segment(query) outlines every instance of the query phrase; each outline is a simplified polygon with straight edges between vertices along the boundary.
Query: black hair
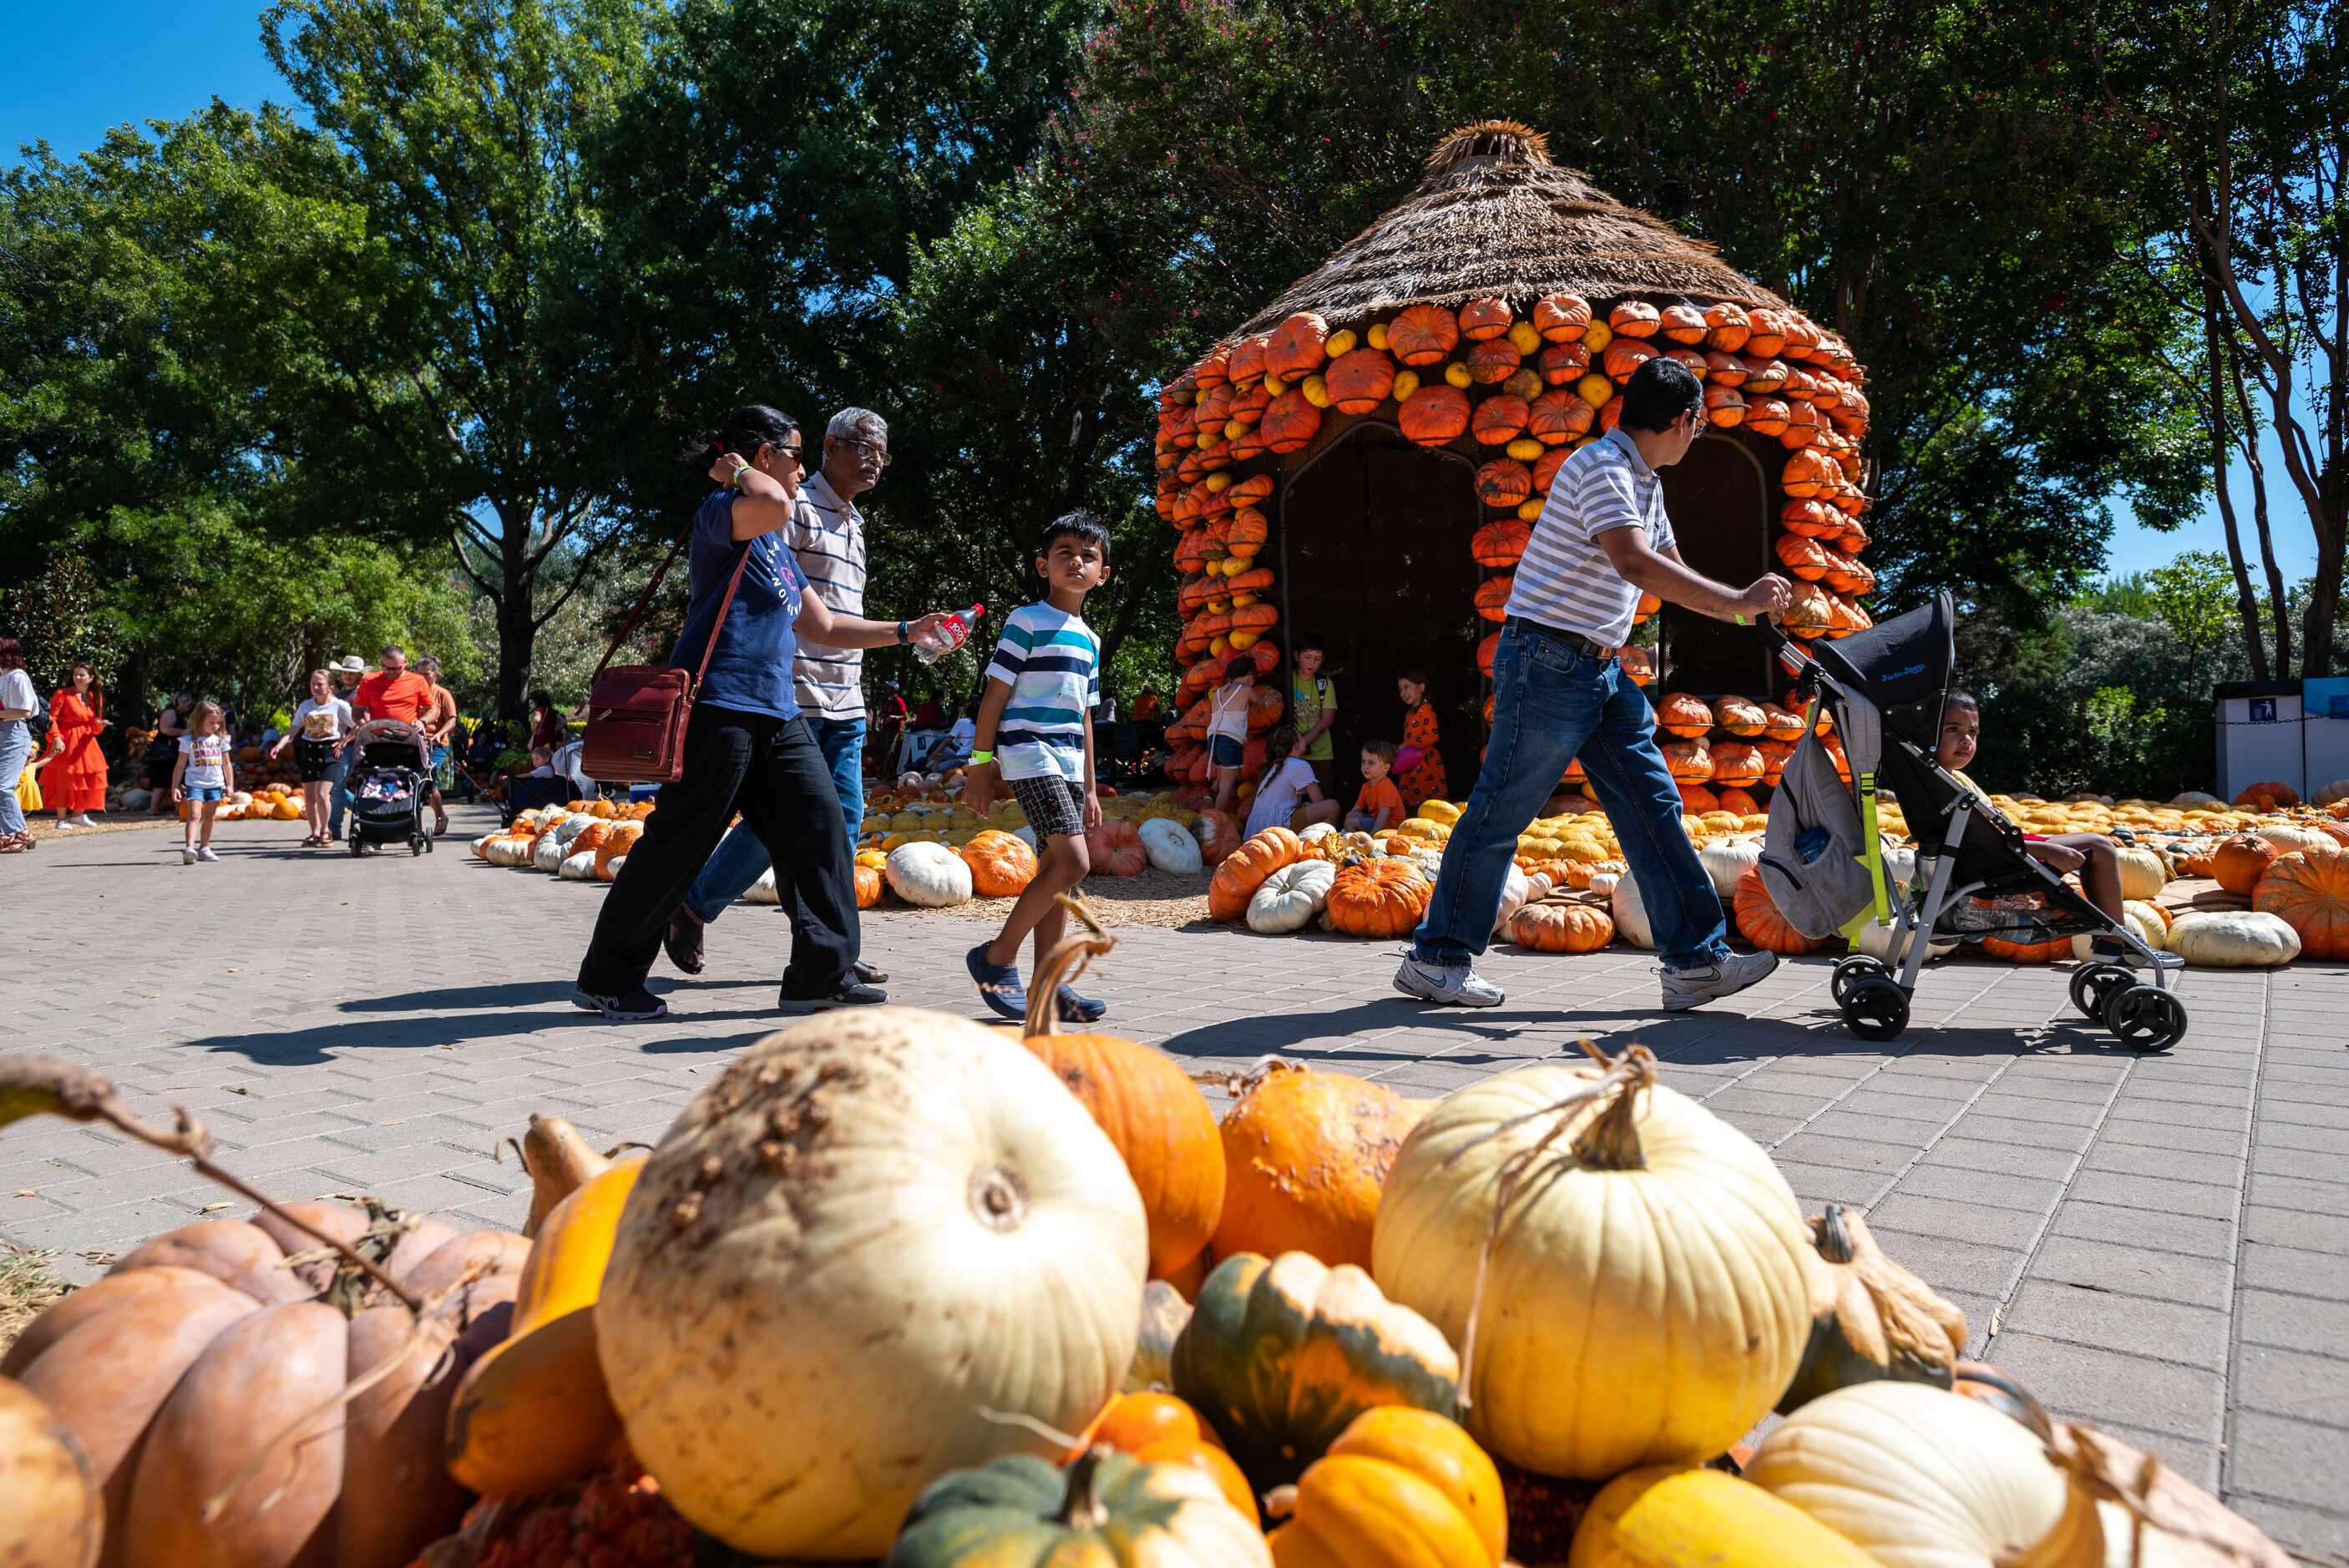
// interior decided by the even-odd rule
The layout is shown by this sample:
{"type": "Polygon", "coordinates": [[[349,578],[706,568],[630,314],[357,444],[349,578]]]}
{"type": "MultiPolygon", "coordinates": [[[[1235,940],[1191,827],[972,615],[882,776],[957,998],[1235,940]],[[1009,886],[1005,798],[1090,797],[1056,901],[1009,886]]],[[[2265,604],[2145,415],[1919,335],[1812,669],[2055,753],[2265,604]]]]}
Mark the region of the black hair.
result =
{"type": "Polygon", "coordinates": [[[1049,555],[1053,545],[1064,537],[1072,537],[1095,546],[1099,551],[1105,567],[1111,560],[1111,537],[1108,529],[1095,514],[1086,509],[1079,508],[1057,517],[1043,531],[1037,552],[1039,556],[1049,555]]]}
{"type": "Polygon", "coordinates": [[[1661,433],[1693,408],[1701,412],[1703,406],[1703,387],[1693,373],[1679,361],[1660,355],[1640,364],[1625,386],[1619,425],[1626,429],[1661,433]]]}
{"type": "Polygon", "coordinates": [[[1292,655],[1300,654],[1306,651],[1319,651],[1327,655],[1330,651],[1329,640],[1319,631],[1308,631],[1298,636],[1293,643],[1292,655]]]}
{"type": "Polygon", "coordinates": [[[1376,757],[1392,766],[1398,753],[1398,748],[1393,742],[1379,738],[1373,738],[1363,742],[1360,749],[1363,754],[1376,757]]]}
{"type": "Polygon", "coordinates": [[[1429,678],[1423,668],[1414,666],[1404,668],[1397,673],[1397,679],[1409,682],[1421,687],[1423,694],[1431,687],[1429,678]]]}
{"type": "Polygon", "coordinates": [[[1949,711],[1961,709],[1973,711],[1979,716],[1982,705],[1973,695],[1960,689],[1951,689],[1943,698],[1943,711],[1945,716],[1949,711]]]}
{"type": "Polygon", "coordinates": [[[719,457],[730,451],[747,459],[753,458],[761,446],[780,446],[802,428],[799,421],[788,414],[767,405],[749,404],[733,408],[717,428],[689,438],[680,449],[679,459],[698,476],[704,476],[719,457]]]}
{"type": "Polygon", "coordinates": [[[1253,677],[1258,674],[1256,660],[1250,653],[1240,653],[1233,655],[1224,664],[1219,679],[1226,682],[1244,675],[1253,677]]]}
{"type": "Polygon", "coordinates": [[[554,704],[551,693],[543,687],[532,691],[529,695],[529,701],[535,707],[552,707],[554,704]]]}
{"type": "Polygon", "coordinates": [[[1259,793],[1268,788],[1277,774],[1292,759],[1290,755],[1298,737],[1293,721],[1284,717],[1276,724],[1265,738],[1264,763],[1257,784],[1259,793]]]}
{"type": "Polygon", "coordinates": [[[0,670],[25,668],[26,663],[20,643],[13,637],[0,636],[0,670]]]}

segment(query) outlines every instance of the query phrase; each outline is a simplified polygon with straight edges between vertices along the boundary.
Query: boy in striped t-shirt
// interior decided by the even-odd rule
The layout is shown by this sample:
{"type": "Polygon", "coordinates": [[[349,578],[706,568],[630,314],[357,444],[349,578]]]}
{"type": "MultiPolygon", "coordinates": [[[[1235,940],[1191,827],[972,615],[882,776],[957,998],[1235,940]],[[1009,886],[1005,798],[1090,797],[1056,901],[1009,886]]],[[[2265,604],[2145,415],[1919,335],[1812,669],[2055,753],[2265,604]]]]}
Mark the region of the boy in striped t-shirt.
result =
{"type": "MultiPolygon", "coordinates": [[[[1032,929],[1038,965],[1062,936],[1065,920],[1056,896],[1076,887],[1091,869],[1085,830],[1101,821],[1090,711],[1100,702],[1100,640],[1080,616],[1086,596],[1109,575],[1109,534],[1092,513],[1078,510],[1055,520],[1046,531],[1035,564],[1048,593],[1009,615],[988,668],[962,798],[968,809],[984,814],[997,796],[999,777],[1018,800],[1036,838],[1040,872],[1021,894],[995,940],[970,950],[966,962],[987,1006],[999,1016],[1019,1020],[1028,1006],[1017,966],[1019,944],[1032,929]]],[[[1107,1005],[1062,985],[1056,998],[1061,1021],[1091,1023],[1103,1016],[1107,1005]]]]}

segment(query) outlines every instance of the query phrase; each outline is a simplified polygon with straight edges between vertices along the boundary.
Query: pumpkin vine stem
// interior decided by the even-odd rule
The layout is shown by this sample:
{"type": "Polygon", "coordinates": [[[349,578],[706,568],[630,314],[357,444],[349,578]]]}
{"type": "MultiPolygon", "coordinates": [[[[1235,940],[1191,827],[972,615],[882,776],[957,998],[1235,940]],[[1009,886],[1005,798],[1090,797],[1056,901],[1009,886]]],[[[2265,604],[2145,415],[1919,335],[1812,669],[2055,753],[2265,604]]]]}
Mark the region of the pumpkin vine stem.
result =
{"type": "Polygon", "coordinates": [[[78,1122],[100,1121],[155,1149],[187,1159],[198,1173],[240,1196],[292,1228],[308,1235],[354,1266],[419,1317],[427,1305],[365,1254],[301,1219],[212,1161],[213,1136],[182,1107],[173,1106],[175,1128],[165,1131],[124,1109],[109,1079],[77,1064],[40,1056],[0,1058],[0,1127],[32,1115],[48,1113],[78,1122]]]}
{"type": "Polygon", "coordinates": [[[2212,1550],[2222,1561],[2242,1563],[2254,1561],[2239,1542],[2211,1534],[2199,1520],[2184,1517],[2178,1508],[2168,1505],[2157,1486],[2164,1466],[2152,1453],[2139,1453],[2137,1465],[2129,1468],[2094,1429],[2068,1423],[2061,1428],[2056,1440],[2044,1446],[2045,1458],[2075,1487],[2095,1501],[2115,1504],[2128,1516],[2130,1536],[2129,1568],[2142,1568],[2147,1532],[2150,1528],[2212,1550]]]}
{"type": "Polygon", "coordinates": [[[1107,1522],[1109,1514],[1097,1496],[1097,1472],[1103,1462],[1116,1451],[1104,1443],[1089,1446],[1067,1469],[1065,1498],[1054,1522],[1071,1530],[1095,1531],[1107,1522]]]}
{"type": "Polygon", "coordinates": [[[1638,1169],[1645,1163],[1637,1133],[1634,1105],[1640,1092],[1654,1086],[1657,1064],[1650,1048],[1634,1043],[1620,1057],[1609,1057],[1587,1037],[1577,1041],[1581,1050],[1604,1070],[1581,1088],[1537,1109],[1498,1122],[1446,1156],[1447,1167],[1475,1149],[1535,1121],[1549,1118],[1550,1125],[1535,1142],[1511,1155],[1500,1168],[1487,1233],[1480,1250],[1462,1346],[1456,1407],[1464,1412],[1471,1407],[1475,1355],[1490,1262],[1520,1184],[1577,1119],[1569,1113],[1592,1101],[1607,1101],[1570,1146],[1575,1160],[1588,1167],[1611,1171],[1638,1169]]]}
{"type": "Polygon", "coordinates": [[[1030,986],[1023,1031],[1026,1037],[1050,1037],[1061,1034],[1057,999],[1059,987],[1080,978],[1094,958],[1106,956],[1116,946],[1117,939],[1105,929],[1082,898],[1064,893],[1056,895],[1056,902],[1081,927],[1066,935],[1039,962],[1030,986]]]}

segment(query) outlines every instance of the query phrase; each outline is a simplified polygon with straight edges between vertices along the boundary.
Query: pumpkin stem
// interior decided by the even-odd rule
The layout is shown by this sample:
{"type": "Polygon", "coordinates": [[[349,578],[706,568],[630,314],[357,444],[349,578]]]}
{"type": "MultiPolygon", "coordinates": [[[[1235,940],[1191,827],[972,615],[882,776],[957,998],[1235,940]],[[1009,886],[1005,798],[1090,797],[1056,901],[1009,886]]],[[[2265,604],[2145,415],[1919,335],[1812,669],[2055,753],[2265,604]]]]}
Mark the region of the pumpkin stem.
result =
{"type": "Polygon", "coordinates": [[[1108,1512],[1098,1499],[1096,1489],[1097,1472],[1103,1461],[1116,1451],[1104,1443],[1091,1446],[1068,1467],[1064,1501],[1054,1522],[1071,1530],[1097,1530],[1108,1520],[1108,1512]]]}
{"type": "Polygon", "coordinates": [[[1056,896],[1056,903],[1083,928],[1066,934],[1038,965],[1030,984],[1023,1031],[1026,1037],[1058,1036],[1060,1029],[1057,993],[1060,985],[1075,983],[1094,958],[1104,956],[1115,947],[1117,939],[1109,934],[1081,899],[1064,892],[1056,896]]]}
{"type": "Polygon", "coordinates": [[[1620,1057],[1609,1057],[1587,1037],[1577,1043],[1604,1071],[1554,1103],[1497,1123],[1446,1157],[1447,1167],[1474,1149],[1539,1119],[1553,1119],[1549,1127],[1536,1141],[1509,1157],[1500,1168],[1487,1234],[1480,1250],[1466,1326],[1463,1335],[1456,1405],[1464,1413],[1472,1404],[1474,1358],[1490,1261],[1518,1186],[1573,1122],[1572,1112],[1590,1101],[1613,1097],[1571,1145],[1572,1157],[1584,1165],[1614,1171],[1645,1165],[1631,1109],[1640,1090],[1653,1087],[1656,1059],[1647,1047],[1634,1043],[1620,1057]]]}
{"type": "Polygon", "coordinates": [[[1274,1488],[1263,1495],[1262,1505],[1265,1515],[1268,1519],[1286,1520],[1295,1513],[1299,1490],[1293,1483],[1274,1488]]]}
{"type": "Polygon", "coordinates": [[[1843,1206],[1835,1202],[1827,1202],[1823,1214],[1811,1222],[1815,1247],[1825,1260],[1834,1264],[1848,1264],[1854,1260],[1856,1251],[1843,1206]]]}
{"type": "Polygon", "coordinates": [[[2209,1549],[2220,1561],[2240,1563],[2258,1562],[2247,1550],[2241,1538],[2229,1539],[2212,1534],[2199,1518],[2189,1516],[2158,1491],[2162,1462],[2151,1453],[2139,1453],[2133,1468],[2092,1429],[2065,1422],[2044,1451],[2048,1460],[2064,1474],[2074,1489],[2093,1500],[2115,1504],[2129,1517],[2131,1568],[2141,1568],[2148,1527],[2209,1549]]]}
{"type": "Polygon", "coordinates": [[[175,1127],[167,1132],[124,1110],[109,1078],[58,1057],[23,1057],[0,1059],[0,1127],[35,1114],[50,1113],[78,1122],[101,1121],[139,1140],[168,1153],[187,1158],[195,1171],[326,1246],[360,1269],[414,1314],[421,1315],[426,1305],[372,1261],[293,1214],[212,1161],[212,1135],[182,1108],[174,1107],[175,1127]]]}
{"type": "Polygon", "coordinates": [[[1188,1075],[1195,1083],[1219,1089],[1235,1100],[1245,1099],[1269,1078],[1282,1072],[1308,1070],[1300,1065],[1274,1055],[1266,1055],[1243,1070],[1215,1069],[1195,1072],[1188,1075]]]}

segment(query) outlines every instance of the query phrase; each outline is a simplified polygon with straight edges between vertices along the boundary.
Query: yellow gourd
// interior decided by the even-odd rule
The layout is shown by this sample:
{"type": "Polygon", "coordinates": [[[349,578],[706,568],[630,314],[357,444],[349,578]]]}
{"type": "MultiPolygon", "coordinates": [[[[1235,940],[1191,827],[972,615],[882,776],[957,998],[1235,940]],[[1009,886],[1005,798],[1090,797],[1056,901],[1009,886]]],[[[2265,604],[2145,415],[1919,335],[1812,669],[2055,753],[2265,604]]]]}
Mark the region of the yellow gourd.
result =
{"type": "Polygon", "coordinates": [[[1593,1500],[1574,1538],[1568,1568],[1680,1568],[1687,1563],[1723,1568],[1878,1568],[1874,1558],[1806,1513],[1762,1489],[1726,1472],[1700,1467],[1654,1466],[1629,1471],[1605,1486],[1593,1500]]]}

